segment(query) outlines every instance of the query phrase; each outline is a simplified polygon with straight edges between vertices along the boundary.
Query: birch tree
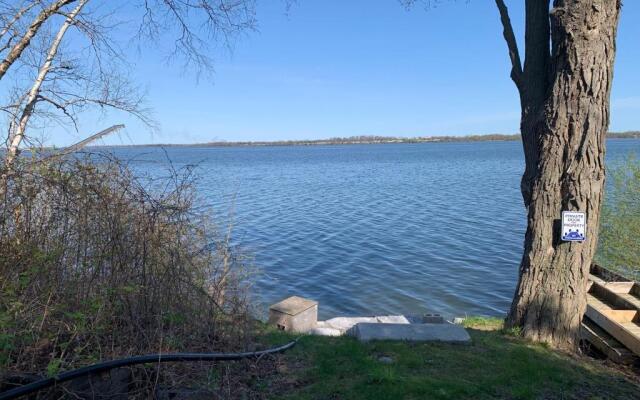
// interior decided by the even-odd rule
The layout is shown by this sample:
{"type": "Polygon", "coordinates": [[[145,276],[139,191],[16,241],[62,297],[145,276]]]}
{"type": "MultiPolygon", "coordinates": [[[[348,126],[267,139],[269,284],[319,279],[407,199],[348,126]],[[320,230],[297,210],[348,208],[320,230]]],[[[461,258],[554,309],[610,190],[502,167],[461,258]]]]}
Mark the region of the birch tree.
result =
{"type": "Polygon", "coordinates": [[[68,15],[55,36],[47,53],[44,61],[38,72],[36,79],[27,94],[22,111],[17,121],[12,121],[9,130],[9,142],[5,162],[8,170],[10,170],[18,151],[18,149],[24,138],[26,128],[29,120],[33,114],[43,82],[51,70],[53,61],[57,54],[61,43],[67,31],[88,0],[80,0],[77,5],[68,15]]]}
{"type": "Polygon", "coordinates": [[[182,62],[185,67],[194,67],[199,71],[211,71],[213,65],[211,55],[217,43],[230,43],[236,36],[255,25],[253,0],[140,0],[131,2],[123,0],[28,0],[18,3],[0,0],[0,88],[6,102],[0,109],[7,117],[7,138],[2,177],[3,183],[10,174],[19,150],[29,138],[35,120],[40,121],[40,127],[46,129],[54,122],[63,122],[77,130],[79,116],[91,108],[119,110],[137,117],[149,126],[154,125],[140,91],[127,78],[127,72],[132,64],[127,58],[131,54],[121,50],[117,30],[133,17],[139,21],[134,39],[148,47],[152,45],[164,52],[168,61],[182,62]],[[11,75],[11,83],[6,82],[11,75]]]}

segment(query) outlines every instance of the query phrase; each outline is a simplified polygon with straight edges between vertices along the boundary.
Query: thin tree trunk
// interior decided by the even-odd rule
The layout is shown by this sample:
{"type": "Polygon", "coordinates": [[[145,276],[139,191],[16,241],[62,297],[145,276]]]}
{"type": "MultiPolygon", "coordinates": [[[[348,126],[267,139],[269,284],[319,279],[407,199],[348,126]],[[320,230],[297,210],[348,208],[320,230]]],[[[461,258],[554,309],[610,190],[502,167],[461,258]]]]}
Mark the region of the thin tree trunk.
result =
{"type": "Polygon", "coordinates": [[[32,22],[27,30],[16,44],[12,48],[8,53],[4,60],[0,64],[0,80],[1,80],[13,63],[20,57],[22,53],[29,45],[33,38],[47,19],[61,10],[65,6],[78,0],[57,0],[48,7],[41,11],[32,22]]]}
{"type": "Polygon", "coordinates": [[[535,75],[549,73],[548,84],[540,88],[540,81],[523,79],[520,84],[523,113],[521,126],[526,155],[528,146],[532,155],[525,157],[526,169],[522,184],[523,197],[528,208],[528,222],[518,284],[506,325],[520,328],[524,336],[533,340],[546,342],[555,347],[573,350],[577,346],[580,323],[586,307],[586,293],[589,269],[596,249],[601,202],[604,188],[605,168],[604,164],[605,138],[609,122],[609,101],[613,72],[616,32],[621,4],[616,0],[556,0],[549,15],[552,51],[547,70],[540,62],[542,68],[535,75]],[[587,239],[583,242],[560,242],[560,217],[563,210],[585,211],[587,218],[587,239]],[[531,98],[526,95],[534,92],[539,94],[531,98]]]}
{"type": "Polygon", "coordinates": [[[9,144],[5,158],[5,170],[3,174],[0,178],[0,195],[4,195],[8,176],[12,174],[12,168],[20,146],[23,141],[28,122],[33,114],[35,106],[37,102],[41,87],[46,77],[49,72],[62,40],[68,29],[74,22],[75,18],[82,9],[88,0],[81,0],[79,4],[70,12],[54,38],[48,51],[45,60],[40,68],[34,83],[26,96],[25,105],[20,117],[15,125],[14,130],[10,133],[9,144]]]}

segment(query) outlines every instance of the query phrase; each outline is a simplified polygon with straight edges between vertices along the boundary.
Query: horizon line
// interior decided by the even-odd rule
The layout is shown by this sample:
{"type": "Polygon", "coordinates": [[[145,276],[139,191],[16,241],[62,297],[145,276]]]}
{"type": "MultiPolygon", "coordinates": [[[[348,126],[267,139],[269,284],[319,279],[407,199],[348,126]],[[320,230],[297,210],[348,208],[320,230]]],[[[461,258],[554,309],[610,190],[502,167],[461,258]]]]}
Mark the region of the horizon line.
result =
{"type": "MultiPolygon", "coordinates": [[[[130,144],[95,144],[87,147],[199,147],[231,147],[254,146],[294,146],[317,145],[378,144],[421,143],[466,142],[495,141],[517,141],[522,139],[520,133],[512,134],[497,134],[490,134],[448,135],[432,136],[416,136],[412,137],[368,135],[357,135],[345,137],[333,137],[321,139],[304,139],[237,141],[218,140],[205,142],[187,143],[152,143],[130,144]]],[[[631,139],[640,138],[640,129],[620,132],[607,132],[607,138],[622,139],[631,139]]]]}

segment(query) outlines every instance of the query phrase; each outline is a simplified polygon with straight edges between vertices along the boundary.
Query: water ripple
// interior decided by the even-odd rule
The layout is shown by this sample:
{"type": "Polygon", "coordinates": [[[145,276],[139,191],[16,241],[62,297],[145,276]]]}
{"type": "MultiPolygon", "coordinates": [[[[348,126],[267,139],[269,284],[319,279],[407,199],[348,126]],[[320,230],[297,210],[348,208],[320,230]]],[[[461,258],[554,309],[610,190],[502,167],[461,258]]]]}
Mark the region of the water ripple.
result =
{"type": "MultiPolygon", "coordinates": [[[[168,148],[167,153],[176,167],[198,161],[201,178],[198,189],[204,203],[213,205],[223,220],[233,210],[237,243],[254,254],[256,266],[262,271],[255,286],[257,297],[267,304],[293,294],[320,300],[320,316],[438,312],[448,315],[503,315],[508,309],[516,282],[525,225],[525,213],[519,191],[519,181],[523,166],[521,144],[516,142],[491,142],[487,143],[464,143],[241,148],[168,148]]],[[[166,159],[161,149],[116,149],[123,158],[132,159],[135,168],[151,173],[158,168],[150,161],[166,159]]],[[[610,141],[607,154],[608,161],[640,149],[639,140],[610,141]]]]}

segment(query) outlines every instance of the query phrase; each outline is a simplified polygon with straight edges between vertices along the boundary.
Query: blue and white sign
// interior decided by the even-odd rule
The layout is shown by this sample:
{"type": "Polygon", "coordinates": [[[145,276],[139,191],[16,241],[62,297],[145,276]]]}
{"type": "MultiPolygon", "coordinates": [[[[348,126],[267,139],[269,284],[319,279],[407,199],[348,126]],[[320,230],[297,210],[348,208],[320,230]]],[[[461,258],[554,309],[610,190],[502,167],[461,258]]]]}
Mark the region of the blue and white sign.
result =
{"type": "Polygon", "coordinates": [[[584,241],[586,238],[586,216],[584,212],[564,211],[562,213],[562,231],[561,239],[564,241],[584,241]]]}

